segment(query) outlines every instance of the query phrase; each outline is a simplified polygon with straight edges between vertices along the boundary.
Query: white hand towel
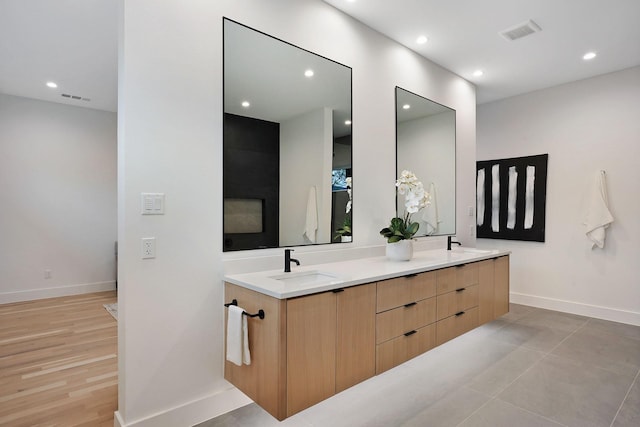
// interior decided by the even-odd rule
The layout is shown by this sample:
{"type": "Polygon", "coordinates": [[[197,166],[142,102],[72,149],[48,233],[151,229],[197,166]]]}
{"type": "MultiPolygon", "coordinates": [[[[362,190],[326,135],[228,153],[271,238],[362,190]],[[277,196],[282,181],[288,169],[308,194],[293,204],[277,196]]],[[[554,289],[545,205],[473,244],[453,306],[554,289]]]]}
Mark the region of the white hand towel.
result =
{"type": "Polygon", "coordinates": [[[609,210],[605,175],[605,171],[599,171],[596,177],[596,181],[591,193],[586,218],[584,222],[586,229],[586,235],[590,240],[592,249],[596,247],[603,248],[605,243],[606,230],[614,220],[612,215],[609,210]]]}
{"type": "Polygon", "coordinates": [[[439,223],[440,223],[438,210],[437,205],[437,200],[435,184],[432,182],[429,187],[429,193],[431,197],[431,201],[429,205],[424,209],[422,217],[423,220],[426,224],[426,234],[430,235],[438,231],[439,223]]]}
{"type": "Polygon", "coordinates": [[[226,356],[227,360],[239,366],[243,363],[247,365],[251,364],[248,342],[248,332],[246,316],[243,315],[244,309],[235,305],[230,305],[228,308],[227,333],[227,341],[226,356]]]}
{"type": "Polygon", "coordinates": [[[316,243],[316,233],[318,225],[317,204],[316,187],[312,186],[309,190],[308,197],[306,215],[305,226],[303,236],[311,243],[316,243]]]}

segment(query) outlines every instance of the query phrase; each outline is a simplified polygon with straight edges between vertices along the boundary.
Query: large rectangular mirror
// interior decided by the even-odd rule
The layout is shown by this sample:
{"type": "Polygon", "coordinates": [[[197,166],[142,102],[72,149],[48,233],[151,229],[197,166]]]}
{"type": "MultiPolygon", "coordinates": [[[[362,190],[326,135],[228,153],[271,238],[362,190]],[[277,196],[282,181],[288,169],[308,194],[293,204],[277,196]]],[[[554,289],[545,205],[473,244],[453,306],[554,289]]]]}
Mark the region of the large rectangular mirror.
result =
{"type": "MultiPolygon", "coordinates": [[[[396,129],[397,173],[398,177],[403,170],[410,170],[421,180],[425,188],[431,195],[431,205],[413,215],[412,220],[420,223],[416,237],[423,236],[452,235],[456,233],[456,112],[452,109],[396,86],[396,129]]],[[[397,200],[397,214],[400,218],[404,213],[404,200],[397,200]]]]}
{"type": "Polygon", "coordinates": [[[295,46],[225,18],[224,23],[224,132],[223,150],[224,234],[223,251],[229,251],[338,242],[345,233],[343,225],[350,224],[351,212],[345,212],[352,193],[347,191],[347,178],[352,176],[351,123],[351,68],[295,46]]]}

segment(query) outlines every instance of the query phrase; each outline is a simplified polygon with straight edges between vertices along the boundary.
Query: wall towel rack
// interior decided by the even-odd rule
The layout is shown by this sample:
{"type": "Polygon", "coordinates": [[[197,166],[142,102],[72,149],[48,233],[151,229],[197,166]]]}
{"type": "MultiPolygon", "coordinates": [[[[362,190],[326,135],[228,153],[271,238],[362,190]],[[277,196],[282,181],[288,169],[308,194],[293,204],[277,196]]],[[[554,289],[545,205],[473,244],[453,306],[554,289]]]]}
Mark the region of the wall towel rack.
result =
{"type": "MultiPolygon", "coordinates": [[[[258,313],[252,314],[248,313],[244,310],[242,314],[249,317],[260,317],[258,318],[263,319],[265,318],[265,314],[264,310],[260,309],[258,313]]],[[[237,306],[238,304],[237,300],[233,298],[232,302],[223,304],[226,307],[230,307],[228,306],[233,305],[237,306]]]]}

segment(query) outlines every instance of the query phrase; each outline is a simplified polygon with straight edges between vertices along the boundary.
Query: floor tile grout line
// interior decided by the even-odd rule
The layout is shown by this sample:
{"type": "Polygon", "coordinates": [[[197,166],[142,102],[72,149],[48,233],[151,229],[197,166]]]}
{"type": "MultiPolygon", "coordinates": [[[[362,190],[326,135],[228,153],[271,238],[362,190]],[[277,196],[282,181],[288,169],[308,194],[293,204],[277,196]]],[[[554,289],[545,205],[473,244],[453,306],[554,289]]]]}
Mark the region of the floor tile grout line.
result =
{"type": "MultiPolygon", "coordinates": [[[[553,351],[570,337],[578,330],[587,323],[588,319],[584,324],[575,330],[570,333],[566,337],[550,350],[546,353],[542,351],[540,353],[545,354],[540,359],[535,362],[519,375],[509,383],[505,386],[496,392],[491,398],[462,421],[458,426],[464,422],[485,406],[490,402],[495,399],[505,390],[542,361],[546,359],[551,353],[553,351]]],[[[519,406],[512,404],[514,406],[521,409],[542,417],[547,419],[544,415],[533,412],[519,406]]],[[[552,421],[557,423],[557,421],[553,420],[552,421]]]]}
{"type": "Polygon", "coordinates": [[[627,392],[621,402],[615,415],[614,416],[610,425],[610,427],[612,427],[622,408],[629,395],[630,394],[633,387],[636,383],[640,374],[640,369],[639,369],[634,378],[634,379],[628,389],[627,392]]]}
{"type": "MultiPolygon", "coordinates": [[[[477,412],[484,407],[490,402],[495,399],[505,390],[534,367],[547,357],[554,350],[579,329],[578,328],[565,337],[562,341],[555,346],[548,352],[546,353],[542,351],[543,356],[505,386],[497,391],[490,399],[466,417],[458,426],[463,423],[477,412]]],[[[521,409],[532,413],[539,416],[546,418],[544,415],[536,413],[512,404],[514,406],[521,409]]],[[[555,422],[557,421],[551,420],[555,422]]]]}

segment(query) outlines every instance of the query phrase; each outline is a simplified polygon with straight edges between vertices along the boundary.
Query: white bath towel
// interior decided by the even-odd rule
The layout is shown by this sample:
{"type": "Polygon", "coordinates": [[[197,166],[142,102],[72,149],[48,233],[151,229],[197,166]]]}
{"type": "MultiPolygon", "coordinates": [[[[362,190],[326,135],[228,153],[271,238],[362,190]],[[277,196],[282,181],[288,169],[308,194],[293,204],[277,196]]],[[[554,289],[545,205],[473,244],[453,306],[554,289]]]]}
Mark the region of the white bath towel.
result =
{"type": "Polygon", "coordinates": [[[589,205],[584,223],[586,227],[586,234],[590,241],[592,249],[596,247],[603,248],[605,243],[606,230],[614,220],[612,215],[609,210],[608,203],[608,199],[606,187],[605,171],[599,171],[596,177],[596,180],[589,197],[589,205]]]}
{"type": "Polygon", "coordinates": [[[228,308],[227,331],[227,338],[226,359],[240,367],[243,363],[250,366],[251,362],[248,340],[248,329],[246,316],[243,315],[244,309],[235,305],[230,305],[228,308]]]}
{"type": "Polygon", "coordinates": [[[311,186],[309,190],[307,204],[305,226],[303,236],[311,243],[316,243],[316,233],[318,225],[317,205],[316,186],[311,186]]]}
{"type": "Polygon", "coordinates": [[[423,220],[426,224],[426,234],[430,235],[438,231],[440,221],[439,218],[439,214],[437,204],[436,188],[434,183],[432,182],[429,187],[428,191],[431,197],[431,201],[429,205],[424,209],[422,217],[423,220]]]}

